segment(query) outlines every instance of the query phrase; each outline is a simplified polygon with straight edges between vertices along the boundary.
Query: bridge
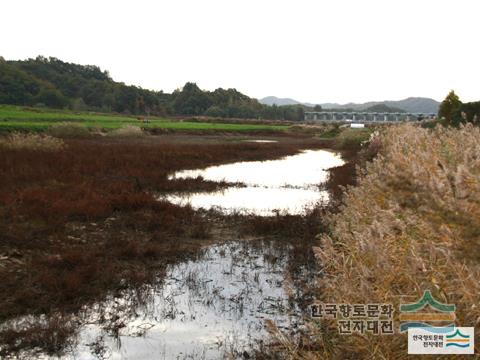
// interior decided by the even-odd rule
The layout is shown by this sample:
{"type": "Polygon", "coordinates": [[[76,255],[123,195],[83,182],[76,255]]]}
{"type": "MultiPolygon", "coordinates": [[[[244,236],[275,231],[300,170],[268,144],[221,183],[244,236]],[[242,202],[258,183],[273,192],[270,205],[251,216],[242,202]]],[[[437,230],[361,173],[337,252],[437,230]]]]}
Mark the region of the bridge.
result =
{"type": "Polygon", "coordinates": [[[416,121],[428,119],[435,119],[437,114],[429,113],[431,114],[423,113],[389,113],[367,112],[336,112],[324,111],[322,112],[305,112],[304,117],[305,121],[341,121],[364,122],[389,122],[412,121],[416,121]]]}

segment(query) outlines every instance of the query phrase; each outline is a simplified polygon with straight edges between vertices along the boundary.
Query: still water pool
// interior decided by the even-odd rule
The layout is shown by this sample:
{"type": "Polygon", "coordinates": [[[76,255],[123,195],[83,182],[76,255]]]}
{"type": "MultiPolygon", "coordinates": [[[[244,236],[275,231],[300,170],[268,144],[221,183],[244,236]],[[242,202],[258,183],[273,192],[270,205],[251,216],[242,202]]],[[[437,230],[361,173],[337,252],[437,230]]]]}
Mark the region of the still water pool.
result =
{"type": "Polygon", "coordinates": [[[328,201],[328,192],[321,189],[320,184],[326,181],[328,173],[327,169],[344,164],[339,155],[325,150],[307,150],[297,155],[289,156],[279,160],[263,161],[239,162],[231,164],[209,167],[205,169],[187,170],[175,173],[171,178],[192,178],[201,177],[206,180],[215,181],[223,181],[233,183],[242,183],[245,187],[232,187],[215,192],[203,193],[184,193],[168,195],[166,199],[177,204],[191,204],[194,208],[215,209],[225,213],[240,212],[266,216],[280,212],[292,214],[302,214],[309,207],[319,201],[328,201]]]}
{"type": "MultiPolygon", "coordinates": [[[[314,288],[318,270],[311,250],[312,242],[285,241],[262,239],[247,240],[232,236],[219,244],[209,245],[194,257],[167,266],[165,273],[159,274],[157,284],[146,285],[141,289],[126,290],[120,295],[86,308],[78,315],[78,327],[75,339],[62,358],[69,359],[200,359],[249,358],[270,339],[265,327],[266,321],[272,321],[281,330],[293,336],[302,331],[306,305],[312,300],[303,290],[314,288]]],[[[267,216],[279,212],[299,215],[315,202],[328,200],[328,193],[319,185],[327,179],[327,169],[344,164],[339,155],[325,150],[309,150],[279,160],[242,162],[203,169],[182,171],[171,176],[178,178],[202,176],[206,180],[242,183],[245,187],[231,187],[219,192],[169,195],[168,200],[177,203],[191,203],[194,208],[216,208],[224,212],[244,212],[267,216]]]]}

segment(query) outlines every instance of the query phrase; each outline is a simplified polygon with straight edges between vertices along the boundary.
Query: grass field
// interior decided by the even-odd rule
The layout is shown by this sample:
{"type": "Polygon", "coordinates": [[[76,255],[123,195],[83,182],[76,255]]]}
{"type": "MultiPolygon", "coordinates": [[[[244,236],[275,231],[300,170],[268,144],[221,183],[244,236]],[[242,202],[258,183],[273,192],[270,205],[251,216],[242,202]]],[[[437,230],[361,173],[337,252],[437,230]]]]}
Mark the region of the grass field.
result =
{"type": "Polygon", "coordinates": [[[287,125],[252,124],[242,123],[225,123],[203,122],[172,120],[164,118],[150,117],[148,123],[140,123],[135,116],[116,115],[112,114],[82,113],[67,111],[54,110],[5,105],[0,105],[0,132],[29,131],[43,131],[60,122],[71,122],[80,123],[86,127],[91,128],[99,128],[107,131],[117,129],[129,125],[141,126],[142,128],[151,129],[155,128],[184,131],[231,131],[235,132],[250,131],[282,131],[288,129],[287,125]]]}

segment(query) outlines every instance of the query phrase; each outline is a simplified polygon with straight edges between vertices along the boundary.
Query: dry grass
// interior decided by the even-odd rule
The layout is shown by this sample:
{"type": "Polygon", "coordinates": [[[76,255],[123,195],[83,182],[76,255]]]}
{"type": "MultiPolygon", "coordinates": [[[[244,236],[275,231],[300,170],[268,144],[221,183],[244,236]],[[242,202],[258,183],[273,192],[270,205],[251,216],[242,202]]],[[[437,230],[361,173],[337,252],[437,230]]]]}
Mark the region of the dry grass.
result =
{"type": "Polygon", "coordinates": [[[108,133],[109,136],[124,137],[140,137],[145,136],[146,133],[140,128],[141,127],[130,125],[128,125],[121,128],[117,129],[116,129],[108,133]]]}
{"type": "Polygon", "coordinates": [[[65,145],[63,141],[54,137],[46,135],[42,135],[30,133],[26,134],[18,133],[14,133],[0,140],[0,147],[2,147],[11,150],[23,150],[46,151],[58,151],[63,149],[65,145]]]}
{"type": "Polygon", "coordinates": [[[80,138],[89,137],[91,134],[89,130],[86,127],[79,123],[64,122],[52,126],[47,129],[48,133],[52,136],[60,138],[80,138]]]}
{"type": "MultiPolygon", "coordinates": [[[[330,233],[321,236],[321,246],[314,250],[324,268],[323,288],[320,297],[322,301],[340,303],[393,303],[397,310],[401,295],[409,295],[419,299],[424,290],[430,289],[436,298],[444,302],[456,304],[458,324],[462,326],[478,326],[480,319],[480,255],[480,128],[469,125],[456,129],[438,127],[433,130],[424,129],[411,125],[389,127],[381,136],[382,144],[380,154],[359,177],[357,186],[348,189],[340,212],[330,217],[330,233]]],[[[407,357],[406,335],[384,336],[365,335],[337,337],[335,328],[322,332],[316,331],[317,344],[322,352],[298,352],[295,356],[307,358],[369,358],[398,359],[407,357]],[[337,344],[330,351],[327,345],[332,342],[337,344]]]]}

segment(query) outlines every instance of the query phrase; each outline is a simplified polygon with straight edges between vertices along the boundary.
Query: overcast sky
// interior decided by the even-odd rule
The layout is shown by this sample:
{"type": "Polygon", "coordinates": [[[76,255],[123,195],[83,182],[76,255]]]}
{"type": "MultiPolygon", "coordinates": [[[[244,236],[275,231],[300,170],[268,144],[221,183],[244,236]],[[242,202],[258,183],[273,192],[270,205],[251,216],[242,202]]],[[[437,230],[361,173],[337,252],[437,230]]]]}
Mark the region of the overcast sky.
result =
{"type": "Polygon", "coordinates": [[[149,88],[169,92],[189,81],[196,82],[201,88],[211,90],[220,87],[234,87],[250,96],[258,98],[271,95],[315,103],[334,102],[362,102],[372,100],[396,100],[411,96],[423,96],[442,100],[451,88],[465,101],[480,100],[480,46],[480,0],[200,0],[117,1],[87,0],[1,0],[0,55],[7,59],[23,59],[40,55],[56,57],[69,62],[98,65],[109,71],[114,80],[149,88]]]}

